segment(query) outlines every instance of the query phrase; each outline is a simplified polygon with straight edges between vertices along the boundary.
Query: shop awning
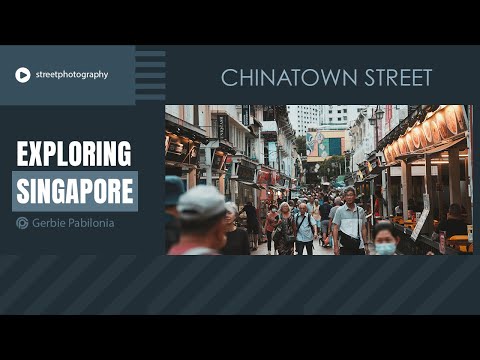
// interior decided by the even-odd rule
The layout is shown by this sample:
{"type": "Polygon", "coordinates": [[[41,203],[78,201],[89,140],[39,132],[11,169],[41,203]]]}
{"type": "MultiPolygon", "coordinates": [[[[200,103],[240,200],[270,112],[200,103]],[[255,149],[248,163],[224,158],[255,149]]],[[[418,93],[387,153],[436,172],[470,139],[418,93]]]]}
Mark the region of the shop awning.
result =
{"type": "Polygon", "coordinates": [[[462,136],[459,138],[442,143],[439,144],[434,146],[427,149],[423,149],[418,151],[403,155],[396,157],[397,160],[402,160],[407,159],[413,157],[417,157],[421,155],[428,154],[432,154],[444,151],[453,146],[465,140],[465,136],[463,133],[462,136]]]}
{"type": "Polygon", "coordinates": [[[261,185],[251,182],[241,181],[237,181],[239,182],[247,186],[249,186],[257,189],[259,190],[264,189],[266,188],[261,185]]]}
{"type": "Polygon", "coordinates": [[[285,190],[285,188],[280,186],[275,186],[271,185],[269,186],[272,190],[273,189],[277,191],[281,191],[285,190]]]}

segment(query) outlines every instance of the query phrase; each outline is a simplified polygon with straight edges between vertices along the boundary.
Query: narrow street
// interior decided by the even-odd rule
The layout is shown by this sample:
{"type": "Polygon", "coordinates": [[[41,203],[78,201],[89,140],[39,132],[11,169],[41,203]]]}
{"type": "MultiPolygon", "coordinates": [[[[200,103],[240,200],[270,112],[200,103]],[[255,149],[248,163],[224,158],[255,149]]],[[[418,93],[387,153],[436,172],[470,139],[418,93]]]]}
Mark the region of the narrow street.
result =
{"type": "MultiPolygon", "coordinates": [[[[331,248],[325,248],[321,247],[318,243],[318,241],[315,241],[314,244],[313,255],[334,255],[333,253],[333,249],[331,248]]],[[[258,248],[256,251],[252,251],[250,255],[268,255],[267,243],[261,243],[263,244],[259,244],[258,248]]],[[[304,250],[304,255],[306,255],[306,250],[304,250]]],[[[273,248],[273,243],[272,245],[272,250],[273,248]]],[[[273,249],[272,252],[273,254],[273,249]]]]}

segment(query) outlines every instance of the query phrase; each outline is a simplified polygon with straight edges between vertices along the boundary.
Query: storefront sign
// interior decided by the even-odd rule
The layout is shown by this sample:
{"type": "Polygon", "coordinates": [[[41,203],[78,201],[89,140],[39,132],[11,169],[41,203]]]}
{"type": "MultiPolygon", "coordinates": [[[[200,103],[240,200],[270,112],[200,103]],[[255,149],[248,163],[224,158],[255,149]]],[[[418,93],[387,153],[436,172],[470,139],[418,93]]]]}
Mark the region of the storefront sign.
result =
{"type": "Polygon", "coordinates": [[[416,219],[416,225],[411,235],[411,238],[416,241],[420,232],[421,231],[430,211],[430,204],[429,195],[427,194],[423,194],[424,209],[423,210],[420,217],[416,219]]]}
{"type": "Polygon", "coordinates": [[[444,231],[440,231],[439,234],[439,251],[443,256],[446,252],[446,232],[444,231]]]}
{"type": "Polygon", "coordinates": [[[214,154],[212,161],[212,170],[224,170],[225,168],[225,163],[227,156],[223,152],[217,151],[214,154]]]}
{"type": "Polygon", "coordinates": [[[229,127],[228,116],[226,115],[218,115],[217,120],[218,118],[218,135],[219,139],[229,141],[229,127]]]}
{"type": "Polygon", "coordinates": [[[278,182],[280,178],[280,176],[277,172],[273,170],[272,172],[271,170],[270,179],[270,184],[272,185],[276,185],[278,182]]]}
{"type": "Polygon", "coordinates": [[[452,138],[463,133],[467,130],[467,126],[465,110],[463,105],[442,105],[437,111],[427,114],[426,119],[421,123],[416,125],[410,129],[391,144],[387,146],[383,149],[384,155],[387,163],[391,163],[395,162],[397,157],[415,152],[422,153],[422,150],[447,141],[452,138]]]}
{"type": "Polygon", "coordinates": [[[242,124],[247,127],[250,125],[250,106],[248,105],[242,105],[242,124]]]}
{"type": "Polygon", "coordinates": [[[198,165],[199,156],[200,142],[195,142],[185,137],[182,137],[172,134],[167,136],[169,137],[168,146],[165,155],[165,159],[169,161],[192,165],[198,165]]]}
{"type": "Polygon", "coordinates": [[[257,172],[257,184],[268,184],[270,180],[270,173],[269,171],[261,170],[257,172]]]}
{"type": "Polygon", "coordinates": [[[252,182],[254,181],[255,175],[255,169],[250,168],[243,165],[239,164],[237,170],[237,180],[241,181],[252,182]]]}

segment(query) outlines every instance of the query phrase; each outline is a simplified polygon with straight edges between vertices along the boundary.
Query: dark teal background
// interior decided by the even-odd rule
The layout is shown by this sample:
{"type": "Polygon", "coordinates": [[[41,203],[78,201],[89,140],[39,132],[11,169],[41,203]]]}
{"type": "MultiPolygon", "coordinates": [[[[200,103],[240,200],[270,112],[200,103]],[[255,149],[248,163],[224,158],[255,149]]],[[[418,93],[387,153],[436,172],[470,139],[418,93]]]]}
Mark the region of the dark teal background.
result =
{"type": "MultiPolygon", "coordinates": [[[[419,104],[442,103],[478,104],[480,46],[156,46],[149,49],[165,51],[164,78],[165,89],[141,94],[136,90],[136,106],[103,107],[102,106],[25,108],[0,108],[1,131],[1,191],[5,196],[1,206],[0,313],[5,314],[480,314],[480,293],[476,285],[480,279],[480,262],[478,256],[294,257],[169,257],[163,255],[163,227],[162,223],[164,104],[323,104],[387,104],[419,104]],[[121,230],[110,233],[22,233],[15,226],[15,218],[10,211],[10,173],[15,167],[15,139],[28,137],[74,139],[129,139],[134,145],[134,164],[139,170],[139,214],[124,214],[121,230]],[[226,67],[256,67],[430,67],[434,69],[430,88],[283,88],[271,89],[225,88],[220,82],[220,74],[226,67]],[[144,95],[142,103],[137,98],[144,95]]],[[[474,144],[474,191],[479,188],[479,163],[474,144]]],[[[478,234],[479,215],[475,214],[474,233],[478,234]]],[[[138,78],[138,68],[132,61],[132,68],[138,78]]],[[[479,123],[474,121],[474,133],[478,132],[479,123]]],[[[474,197],[474,209],[478,208],[478,197],[474,197]]],[[[119,92],[132,90],[117,88],[119,92]]]]}

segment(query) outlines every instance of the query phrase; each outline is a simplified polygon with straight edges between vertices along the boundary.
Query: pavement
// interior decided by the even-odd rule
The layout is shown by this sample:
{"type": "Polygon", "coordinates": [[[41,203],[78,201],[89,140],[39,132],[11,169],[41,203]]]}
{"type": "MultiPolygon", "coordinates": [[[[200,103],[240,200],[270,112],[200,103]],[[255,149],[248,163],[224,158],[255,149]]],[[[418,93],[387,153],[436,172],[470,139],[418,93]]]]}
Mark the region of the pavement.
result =
{"type": "MultiPolygon", "coordinates": [[[[319,245],[318,241],[317,239],[314,243],[313,255],[334,255],[333,252],[333,248],[324,248],[319,245]]],[[[252,250],[251,255],[268,255],[268,251],[267,244],[265,241],[265,243],[259,244],[257,251],[253,251],[252,250]]],[[[306,255],[306,249],[304,249],[304,255],[306,255]]],[[[272,249],[275,247],[274,246],[272,241],[272,249]]],[[[272,251],[272,255],[273,253],[273,249],[272,251]]]]}

